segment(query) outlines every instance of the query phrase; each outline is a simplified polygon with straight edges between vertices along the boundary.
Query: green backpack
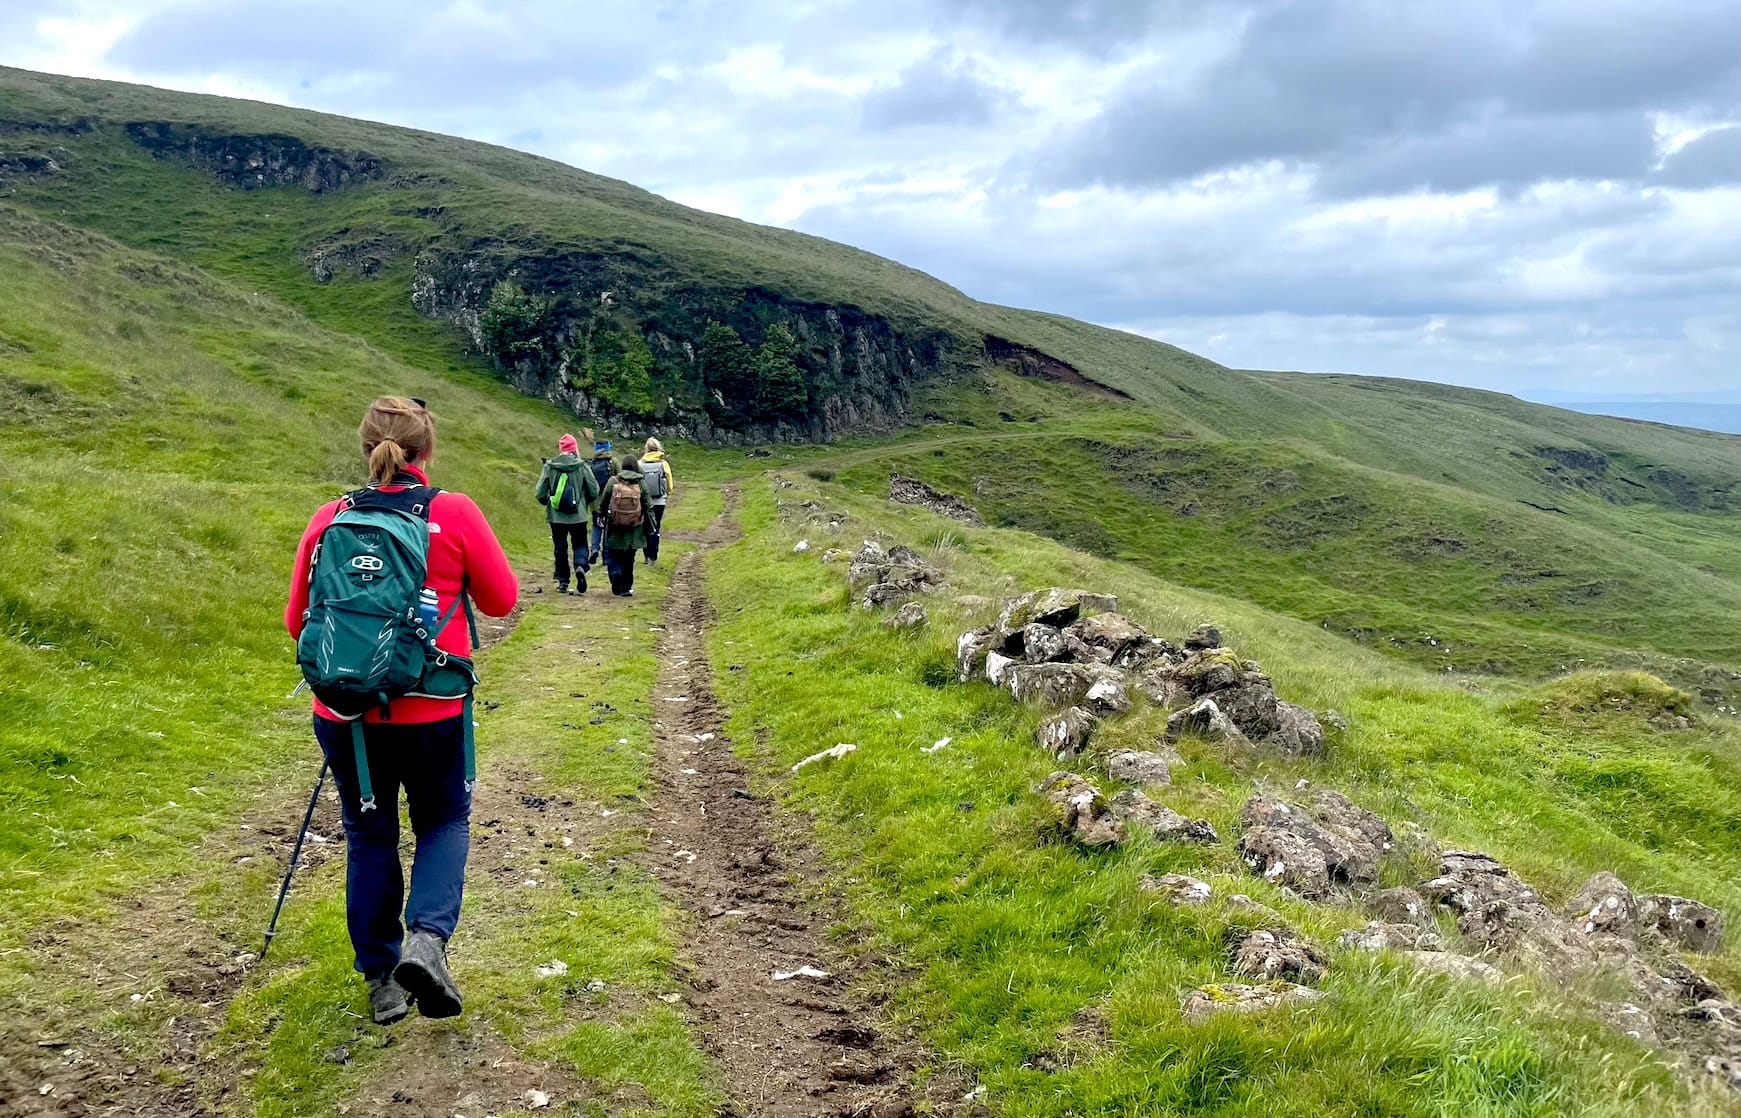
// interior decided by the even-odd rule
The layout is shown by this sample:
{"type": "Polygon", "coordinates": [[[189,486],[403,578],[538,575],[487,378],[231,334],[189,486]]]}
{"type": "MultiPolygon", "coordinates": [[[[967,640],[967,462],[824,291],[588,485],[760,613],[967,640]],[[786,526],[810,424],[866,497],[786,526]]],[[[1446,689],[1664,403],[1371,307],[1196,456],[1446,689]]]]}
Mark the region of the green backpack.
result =
{"type": "Polygon", "coordinates": [[[318,539],[310,561],[309,596],[297,647],[297,662],[313,694],[335,715],[350,722],[363,812],[375,808],[363,739],[363,714],[373,707],[387,716],[391,699],[408,696],[464,700],[463,723],[467,791],[476,783],[471,697],[477,678],[472,660],[440,650],[435,640],[461,602],[476,646],[476,626],[464,586],[453,604],[430,626],[418,609],[426,577],[430,506],[440,490],[418,484],[390,494],[372,486],[343,496],[339,512],[318,539]]]}

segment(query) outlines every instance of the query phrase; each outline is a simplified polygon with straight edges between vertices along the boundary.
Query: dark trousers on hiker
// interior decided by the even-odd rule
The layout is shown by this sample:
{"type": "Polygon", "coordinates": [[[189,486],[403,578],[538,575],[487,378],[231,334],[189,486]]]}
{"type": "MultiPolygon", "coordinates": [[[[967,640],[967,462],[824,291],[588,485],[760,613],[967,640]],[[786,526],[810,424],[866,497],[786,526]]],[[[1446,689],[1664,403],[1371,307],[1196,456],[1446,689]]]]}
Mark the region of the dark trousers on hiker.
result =
{"type": "Polygon", "coordinates": [[[604,517],[600,515],[594,517],[593,522],[591,540],[591,554],[598,555],[602,553],[604,536],[606,531],[604,517]]]}
{"type": "Polygon", "coordinates": [[[606,549],[604,554],[607,571],[609,575],[612,593],[620,595],[632,592],[635,574],[635,549],[630,549],[606,549]]]}
{"type": "Polygon", "coordinates": [[[365,750],[377,807],[361,812],[351,725],[314,717],[315,734],[329,762],[338,791],[347,844],[347,923],[357,970],[370,979],[389,974],[398,963],[406,929],[431,931],[445,940],[452,935],[459,918],[469,844],[470,793],[466,790],[462,723],[459,717],[428,723],[377,723],[364,726],[365,750]],[[403,786],[416,843],[407,898],[399,851],[399,790],[403,786]]]}
{"type": "Polygon", "coordinates": [[[652,508],[652,519],[646,526],[647,541],[644,550],[645,557],[649,563],[656,562],[659,556],[660,536],[662,521],[666,506],[662,504],[654,504],[652,508]]]}
{"type": "Polygon", "coordinates": [[[553,541],[555,578],[560,586],[565,587],[570,583],[572,551],[572,570],[577,586],[584,586],[585,574],[589,567],[587,547],[587,526],[586,522],[572,523],[553,523],[549,525],[553,541]]]}

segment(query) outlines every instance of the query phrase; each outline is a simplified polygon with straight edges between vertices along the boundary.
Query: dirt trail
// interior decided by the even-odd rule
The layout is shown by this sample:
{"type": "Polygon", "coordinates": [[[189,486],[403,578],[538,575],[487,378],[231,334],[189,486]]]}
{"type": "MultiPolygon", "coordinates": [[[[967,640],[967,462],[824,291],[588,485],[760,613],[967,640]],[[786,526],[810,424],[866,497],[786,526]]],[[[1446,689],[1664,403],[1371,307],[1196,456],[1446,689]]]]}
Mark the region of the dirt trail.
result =
{"type": "Polygon", "coordinates": [[[913,1113],[904,1088],[913,1055],[875,1029],[875,1015],[852,1001],[839,974],[841,967],[796,884],[811,857],[804,851],[775,851],[768,805],[752,796],[744,768],[723,736],[723,714],[713,691],[703,638],[710,615],[699,566],[703,551],[735,539],[735,491],[728,489],[726,508],[677,565],[669,587],[654,702],[657,715],[656,791],[648,856],[653,874],[687,911],[695,928],[685,951],[693,968],[691,1001],[701,1027],[702,1041],[722,1074],[730,1100],[721,1114],[759,1118],[833,1118],[838,1115],[889,1118],[913,1113]],[[775,981],[773,975],[809,965],[833,976],[775,981]]]}

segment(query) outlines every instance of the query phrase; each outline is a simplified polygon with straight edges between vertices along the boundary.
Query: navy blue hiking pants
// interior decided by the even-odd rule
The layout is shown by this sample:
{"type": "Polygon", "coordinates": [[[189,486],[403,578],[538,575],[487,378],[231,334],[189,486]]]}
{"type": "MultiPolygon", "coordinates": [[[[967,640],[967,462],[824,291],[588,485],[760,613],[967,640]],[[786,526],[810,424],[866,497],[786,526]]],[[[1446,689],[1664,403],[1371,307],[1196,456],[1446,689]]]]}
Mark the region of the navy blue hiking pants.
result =
{"type": "Polygon", "coordinates": [[[459,717],[428,723],[382,723],[365,725],[364,738],[376,808],[361,812],[350,724],[314,717],[315,734],[329,762],[339,793],[347,844],[347,920],[357,970],[370,979],[389,974],[398,963],[406,928],[428,930],[446,939],[455,931],[460,912],[469,842],[470,794],[466,791],[462,723],[459,717]],[[399,854],[399,790],[403,786],[416,841],[408,899],[399,854]]]}

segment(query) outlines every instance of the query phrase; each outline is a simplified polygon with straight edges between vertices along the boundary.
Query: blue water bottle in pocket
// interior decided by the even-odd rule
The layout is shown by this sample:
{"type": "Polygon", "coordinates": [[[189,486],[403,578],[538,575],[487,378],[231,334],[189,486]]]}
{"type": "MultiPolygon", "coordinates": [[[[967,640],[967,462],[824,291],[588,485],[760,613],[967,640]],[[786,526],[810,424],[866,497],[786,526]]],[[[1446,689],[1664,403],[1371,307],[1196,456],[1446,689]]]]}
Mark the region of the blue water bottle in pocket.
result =
{"type": "Polygon", "coordinates": [[[418,609],[423,625],[432,639],[436,636],[436,624],[439,617],[439,605],[437,591],[430,587],[425,586],[420,591],[418,609]]]}

